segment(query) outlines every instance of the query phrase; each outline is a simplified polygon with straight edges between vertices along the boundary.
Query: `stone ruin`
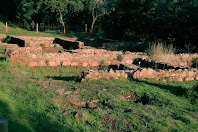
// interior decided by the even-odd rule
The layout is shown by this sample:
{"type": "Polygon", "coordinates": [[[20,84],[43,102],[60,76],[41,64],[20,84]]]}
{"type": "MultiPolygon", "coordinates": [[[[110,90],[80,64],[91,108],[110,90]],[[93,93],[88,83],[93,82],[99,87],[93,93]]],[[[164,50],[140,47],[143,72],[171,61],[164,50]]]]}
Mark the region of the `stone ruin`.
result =
{"type": "Polygon", "coordinates": [[[0,36],[0,40],[2,38],[5,42],[13,44],[17,44],[20,47],[41,47],[43,50],[43,52],[48,52],[50,53],[54,51],[60,51],[60,50],[61,45],[64,49],[79,49],[84,48],[84,43],[80,41],[77,41],[78,38],[76,37],[68,37],[62,38],[48,37],[44,37],[26,36],[4,36],[3,34],[1,38],[0,36]],[[58,50],[55,50],[56,49],[58,50]]]}
{"type": "Polygon", "coordinates": [[[198,70],[195,69],[187,70],[188,69],[182,70],[181,69],[177,70],[173,69],[169,70],[154,70],[150,68],[142,68],[144,69],[132,70],[116,70],[110,69],[109,71],[95,70],[89,70],[84,72],[79,76],[79,80],[81,81],[85,81],[98,80],[104,78],[114,80],[119,78],[134,79],[144,79],[148,78],[153,79],[165,81],[176,81],[180,82],[185,81],[190,81],[197,80],[198,82],[198,70]]]}
{"type": "MultiPolygon", "coordinates": [[[[7,59],[15,63],[23,65],[29,65],[30,67],[45,66],[75,66],[83,67],[89,70],[84,72],[79,76],[79,80],[84,81],[97,80],[103,78],[115,79],[122,78],[130,78],[128,79],[137,78],[141,79],[150,78],[154,78],[158,80],[169,81],[185,81],[198,80],[198,70],[190,67],[192,64],[192,60],[198,56],[197,54],[182,54],[172,55],[169,65],[161,62],[156,62],[147,58],[150,58],[145,54],[141,52],[130,52],[112,51],[108,51],[104,49],[86,49],[83,42],[77,41],[77,38],[64,38],[42,37],[18,36],[9,36],[9,42],[14,43],[16,42],[20,44],[14,44],[0,43],[0,47],[5,47],[6,49],[7,59]],[[91,67],[97,69],[101,64],[109,66],[109,70],[104,71],[100,70],[90,70],[91,67]],[[61,51],[60,53],[60,48],[60,47],[64,48],[65,52],[61,51]],[[59,48],[56,53],[52,51],[57,48],[59,48]],[[112,65],[115,69],[110,69],[112,65]],[[54,42],[56,45],[56,47],[54,46],[54,42]],[[49,50],[50,47],[53,50],[49,50]]],[[[0,35],[1,40],[8,38],[8,36],[0,35]]]]}

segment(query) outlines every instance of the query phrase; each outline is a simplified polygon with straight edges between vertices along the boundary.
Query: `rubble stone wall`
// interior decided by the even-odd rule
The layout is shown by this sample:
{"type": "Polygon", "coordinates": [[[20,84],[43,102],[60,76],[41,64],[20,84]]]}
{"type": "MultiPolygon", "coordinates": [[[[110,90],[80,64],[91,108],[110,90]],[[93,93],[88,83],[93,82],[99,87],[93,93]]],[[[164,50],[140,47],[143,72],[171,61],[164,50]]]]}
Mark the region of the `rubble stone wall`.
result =
{"type": "Polygon", "coordinates": [[[196,69],[187,69],[181,70],[183,69],[174,70],[176,69],[162,70],[154,70],[150,68],[146,69],[145,67],[144,69],[138,70],[134,72],[133,77],[134,78],[144,79],[147,78],[153,78],[158,80],[169,81],[186,81],[184,80],[189,81],[198,80],[198,70],[196,69]]]}
{"type": "MultiPolygon", "coordinates": [[[[56,65],[70,65],[87,67],[95,67],[99,66],[101,62],[102,62],[107,65],[112,65],[129,64],[136,63],[138,66],[138,62],[133,61],[138,59],[136,58],[145,58],[141,60],[144,60],[148,58],[148,56],[140,52],[127,52],[123,53],[119,51],[109,51],[101,49],[83,49],[71,50],[70,52],[58,53],[44,53],[41,47],[23,47],[19,48],[13,49],[13,52],[8,59],[14,62],[16,62],[16,60],[20,60],[22,58],[28,58],[28,62],[23,62],[22,60],[17,62],[18,63],[24,64],[28,65],[31,62],[37,62],[37,63],[42,60],[42,61],[47,62],[52,61],[56,63],[56,65]],[[118,60],[118,56],[121,56],[121,60],[118,60]]],[[[173,59],[172,64],[178,64],[175,62],[179,62],[183,57],[183,63],[178,66],[191,66],[193,58],[198,57],[198,55],[196,54],[178,54],[180,55],[175,55],[171,58],[173,59]]],[[[40,66],[39,64],[36,66],[40,66]]]]}
{"type": "Polygon", "coordinates": [[[78,42],[76,37],[73,37],[69,38],[70,37],[63,38],[47,37],[43,37],[27,36],[8,36],[9,40],[9,43],[15,43],[19,45],[21,47],[54,47],[54,43],[61,45],[63,48],[68,49],[79,49],[84,48],[84,43],[80,41],[79,40],[78,42]]]}
{"type": "Polygon", "coordinates": [[[188,69],[183,70],[179,69],[180,70],[173,70],[175,69],[169,70],[161,70],[157,71],[150,68],[146,69],[145,67],[144,69],[136,70],[117,70],[113,71],[111,68],[110,71],[104,71],[98,70],[100,71],[94,70],[89,70],[84,72],[79,76],[79,80],[82,81],[87,81],[98,80],[104,78],[110,79],[114,80],[120,78],[124,78],[133,79],[131,78],[140,79],[150,78],[154,79],[166,81],[178,81],[180,82],[185,81],[189,81],[198,80],[198,70],[194,69],[186,70],[188,69]]]}
{"type": "Polygon", "coordinates": [[[87,68],[94,67],[98,67],[102,61],[105,65],[113,65],[128,64],[132,64],[134,59],[143,56],[138,53],[136,53],[122,54],[122,52],[114,51],[109,51],[97,49],[87,49],[89,50],[83,49],[75,50],[70,52],[58,53],[43,53],[42,48],[40,47],[24,47],[22,48],[17,48],[12,50],[14,51],[10,54],[8,59],[15,63],[19,63],[24,65],[37,66],[47,66],[45,65],[53,66],[57,66],[61,65],[66,66],[68,65],[75,66],[89,67],[87,68]],[[118,55],[120,55],[124,58],[120,61],[118,59],[118,55]],[[30,65],[33,64],[34,62],[34,65],[30,65]]]}
{"type": "Polygon", "coordinates": [[[19,46],[17,44],[13,44],[1,43],[0,41],[0,47],[3,48],[17,48],[19,46]]]}
{"type": "Polygon", "coordinates": [[[2,34],[0,34],[0,41],[3,41],[7,36],[8,35],[2,34]]]}
{"type": "Polygon", "coordinates": [[[63,47],[63,48],[68,50],[73,49],[80,49],[84,48],[84,42],[78,41],[73,41],[61,38],[55,38],[54,42],[58,44],[63,47]]]}

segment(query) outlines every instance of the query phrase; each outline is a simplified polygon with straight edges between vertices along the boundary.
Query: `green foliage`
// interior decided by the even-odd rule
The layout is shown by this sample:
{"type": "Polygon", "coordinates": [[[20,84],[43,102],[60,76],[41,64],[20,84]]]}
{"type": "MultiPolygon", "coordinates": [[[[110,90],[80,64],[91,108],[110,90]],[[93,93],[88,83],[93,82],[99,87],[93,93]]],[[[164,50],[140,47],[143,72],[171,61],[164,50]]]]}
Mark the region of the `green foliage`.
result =
{"type": "Polygon", "coordinates": [[[64,51],[64,49],[61,45],[61,51],[64,51]]]}
{"type": "Polygon", "coordinates": [[[123,57],[121,54],[118,54],[117,56],[117,60],[120,61],[122,61],[123,57]]]}
{"type": "Polygon", "coordinates": [[[1,48],[0,46],[0,53],[3,53],[5,50],[5,48],[1,48]]]}
{"type": "Polygon", "coordinates": [[[98,70],[104,70],[102,71],[108,70],[109,66],[104,64],[104,61],[101,61],[99,66],[98,70]]]}
{"type": "Polygon", "coordinates": [[[57,48],[57,44],[54,44],[54,48],[57,48]]]}

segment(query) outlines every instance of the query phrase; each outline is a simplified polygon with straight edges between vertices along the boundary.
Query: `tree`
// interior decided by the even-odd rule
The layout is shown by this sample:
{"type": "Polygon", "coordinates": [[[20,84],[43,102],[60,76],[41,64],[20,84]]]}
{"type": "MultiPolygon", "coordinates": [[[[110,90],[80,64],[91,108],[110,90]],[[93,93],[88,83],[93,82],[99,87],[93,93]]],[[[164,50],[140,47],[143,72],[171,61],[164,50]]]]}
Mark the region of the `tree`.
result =
{"type": "Polygon", "coordinates": [[[77,12],[83,9],[83,6],[82,1],[76,0],[68,0],[70,1],[66,0],[41,0],[37,2],[37,11],[41,10],[43,9],[40,7],[44,7],[41,5],[44,5],[45,8],[46,6],[46,10],[52,11],[51,12],[56,14],[57,20],[62,26],[63,27],[63,31],[65,34],[65,20],[67,15],[68,17],[68,13],[75,12],[77,12]]]}
{"type": "MultiPolygon", "coordinates": [[[[110,14],[108,13],[110,12],[112,8],[111,8],[113,5],[113,1],[109,0],[90,0],[88,4],[88,8],[91,13],[92,17],[92,22],[90,32],[93,32],[94,26],[99,17],[101,17],[106,14],[110,14]]],[[[115,0],[114,1],[115,3],[115,0]]]]}

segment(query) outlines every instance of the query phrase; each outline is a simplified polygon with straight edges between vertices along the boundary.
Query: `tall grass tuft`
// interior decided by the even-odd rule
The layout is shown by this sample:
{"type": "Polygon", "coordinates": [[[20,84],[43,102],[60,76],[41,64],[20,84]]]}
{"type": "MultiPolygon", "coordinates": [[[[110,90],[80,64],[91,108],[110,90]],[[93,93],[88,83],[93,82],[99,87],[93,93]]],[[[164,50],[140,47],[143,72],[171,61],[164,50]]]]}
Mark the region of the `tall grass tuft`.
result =
{"type": "Polygon", "coordinates": [[[149,55],[150,59],[157,60],[155,61],[169,63],[171,61],[171,57],[174,53],[175,54],[176,49],[174,48],[172,44],[168,45],[166,45],[162,43],[158,42],[159,43],[155,43],[151,45],[149,45],[149,48],[147,50],[147,54],[149,55]]]}

